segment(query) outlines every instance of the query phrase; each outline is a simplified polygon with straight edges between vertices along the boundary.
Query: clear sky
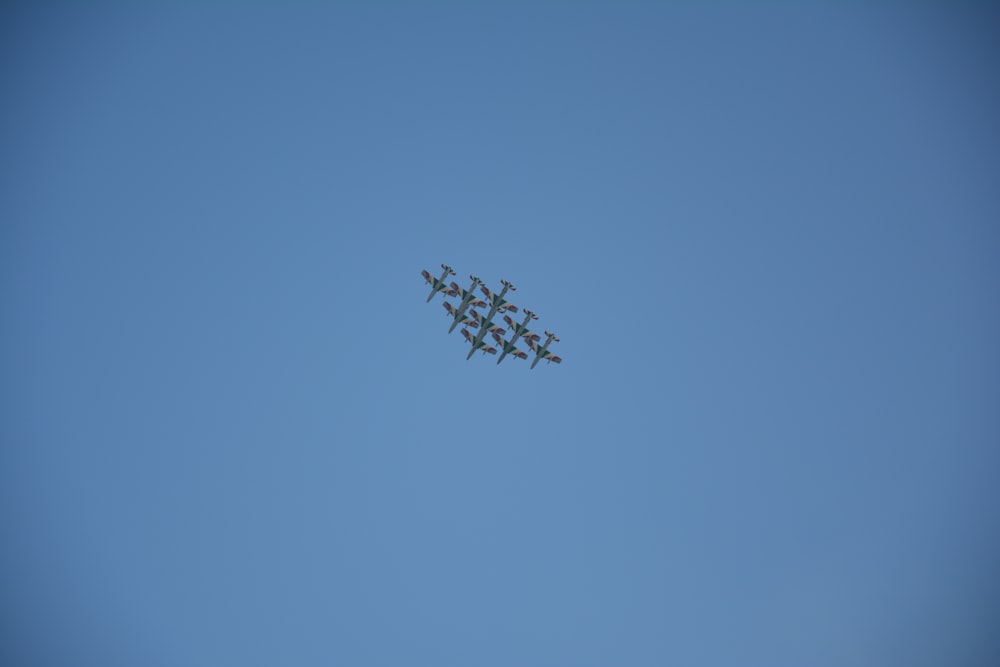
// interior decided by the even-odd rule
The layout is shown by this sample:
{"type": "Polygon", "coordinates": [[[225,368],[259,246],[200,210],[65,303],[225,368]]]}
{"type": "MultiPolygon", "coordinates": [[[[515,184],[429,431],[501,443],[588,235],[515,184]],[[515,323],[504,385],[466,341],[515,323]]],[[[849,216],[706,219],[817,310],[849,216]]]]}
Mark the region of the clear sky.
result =
{"type": "Polygon", "coordinates": [[[949,3],[816,5],[717,3],[436,3],[355,5],[199,3],[3,5],[0,39],[0,664],[30,667],[501,666],[927,666],[1000,664],[1000,229],[1000,8],[949,3]],[[561,366],[466,355],[467,346],[419,275],[445,262],[498,288],[502,278],[517,285],[513,300],[560,337],[561,366]]]}

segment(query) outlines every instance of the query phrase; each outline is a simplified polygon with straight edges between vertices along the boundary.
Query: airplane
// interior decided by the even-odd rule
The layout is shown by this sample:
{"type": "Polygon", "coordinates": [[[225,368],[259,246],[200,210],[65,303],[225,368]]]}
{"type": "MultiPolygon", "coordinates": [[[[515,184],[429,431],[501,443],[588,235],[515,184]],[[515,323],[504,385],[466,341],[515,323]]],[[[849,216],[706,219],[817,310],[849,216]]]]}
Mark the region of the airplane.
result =
{"type": "Polygon", "coordinates": [[[541,337],[536,333],[532,332],[526,328],[527,323],[533,319],[538,319],[537,315],[526,309],[524,309],[525,318],[522,324],[517,324],[509,315],[505,315],[503,319],[511,328],[513,335],[512,341],[516,341],[518,337],[532,338],[537,341],[541,337]]]}
{"type": "Polygon", "coordinates": [[[470,311],[472,313],[471,318],[475,322],[474,327],[485,327],[488,332],[498,333],[502,335],[506,333],[505,329],[499,326],[499,324],[495,322],[486,320],[474,309],[470,311]]]}
{"type": "Polygon", "coordinates": [[[480,279],[474,275],[470,275],[472,283],[468,292],[462,288],[455,282],[451,282],[451,287],[454,292],[462,298],[457,309],[454,313],[449,308],[449,312],[455,318],[449,330],[450,334],[461,320],[467,309],[471,306],[482,308],[487,308],[487,303],[475,296],[474,291],[476,286],[483,283],[480,279]]]}
{"type": "Polygon", "coordinates": [[[455,319],[452,328],[457,324],[461,324],[465,326],[469,326],[476,328],[480,325],[481,317],[475,309],[470,310],[471,314],[466,314],[459,317],[459,311],[450,303],[446,301],[442,304],[450,315],[455,319]]]}
{"type": "Polygon", "coordinates": [[[476,351],[482,351],[483,353],[496,354],[497,350],[483,341],[474,339],[473,337],[467,329],[463,328],[462,332],[467,341],[468,341],[472,344],[472,348],[469,353],[467,359],[471,358],[472,354],[476,351]]]}
{"type": "Polygon", "coordinates": [[[436,293],[443,292],[449,296],[457,296],[458,292],[453,289],[448,287],[444,281],[449,275],[455,275],[455,271],[448,266],[442,263],[441,265],[444,271],[440,279],[434,278],[427,270],[423,270],[422,274],[426,282],[432,284],[432,289],[426,301],[430,302],[436,293]]]}
{"type": "Polygon", "coordinates": [[[482,291],[490,301],[492,305],[499,309],[500,313],[509,310],[512,312],[518,312],[518,308],[502,298],[508,290],[516,291],[517,288],[510,283],[501,279],[501,282],[504,287],[499,295],[494,294],[484,285],[480,286],[482,291]]]}
{"type": "Polygon", "coordinates": [[[536,357],[529,368],[533,369],[541,359],[545,359],[549,362],[561,363],[561,358],[557,356],[552,352],[547,349],[549,344],[553,341],[558,342],[560,339],[554,334],[548,331],[545,331],[547,339],[544,345],[540,346],[536,343],[534,339],[529,338],[527,339],[529,347],[536,352],[536,357]]]}
{"type": "MultiPolygon", "coordinates": [[[[521,356],[516,353],[519,352],[515,346],[518,338],[523,336],[527,339],[539,340],[541,336],[526,329],[526,324],[532,319],[538,319],[536,315],[527,309],[524,309],[525,317],[524,322],[520,324],[516,323],[509,315],[504,315],[504,320],[509,326],[512,332],[512,336],[509,343],[505,343],[499,340],[497,341],[503,345],[503,351],[499,358],[498,365],[509,352],[514,352],[516,356],[521,356]]],[[[526,355],[519,358],[526,358],[526,355]]],[[[493,337],[496,338],[496,333],[493,337]]]]}
{"type": "Polygon", "coordinates": [[[505,357],[509,353],[520,359],[527,359],[528,355],[523,351],[515,347],[516,336],[514,336],[510,342],[506,341],[502,336],[497,333],[493,333],[493,338],[502,349],[503,351],[498,359],[497,364],[499,364],[505,357]]]}
{"type": "MultiPolygon", "coordinates": [[[[515,286],[504,280],[500,280],[504,287],[499,295],[493,294],[484,284],[481,288],[493,304],[485,320],[488,326],[481,326],[475,338],[475,344],[481,343],[487,331],[493,331],[492,318],[499,310],[517,312],[517,307],[503,299],[508,290],[517,290],[515,286]]],[[[503,330],[498,332],[502,334],[503,330]]]]}

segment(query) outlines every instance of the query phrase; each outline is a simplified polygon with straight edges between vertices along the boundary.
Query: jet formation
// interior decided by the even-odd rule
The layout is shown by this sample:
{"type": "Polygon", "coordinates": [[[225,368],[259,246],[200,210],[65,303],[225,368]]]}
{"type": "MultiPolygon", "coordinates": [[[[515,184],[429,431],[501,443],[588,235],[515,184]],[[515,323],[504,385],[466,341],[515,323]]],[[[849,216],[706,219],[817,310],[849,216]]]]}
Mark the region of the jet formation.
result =
{"type": "Polygon", "coordinates": [[[463,336],[471,346],[467,360],[477,351],[495,356],[499,350],[485,341],[488,332],[501,350],[497,363],[501,363],[507,355],[526,360],[530,356],[515,345],[521,337],[535,356],[531,364],[532,369],[541,361],[561,363],[562,359],[548,349],[551,343],[560,341],[555,334],[545,331],[546,341],[540,344],[542,336],[528,329],[529,322],[539,318],[533,313],[525,308],[523,321],[517,322],[507,314],[520,312],[518,307],[505,298],[508,292],[516,291],[517,287],[501,279],[502,290],[495,294],[476,276],[470,275],[471,284],[467,291],[455,282],[447,283],[448,277],[457,273],[448,266],[442,263],[443,272],[438,279],[425,270],[421,271],[425,281],[433,287],[426,301],[431,301],[439,293],[443,295],[445,312],[452,320],[449,333],[461,324],[463,336]],[[511,334],[510,340],[505,339],[508,330],[494,319],[500,313],[511,334]],[[479,298],[475,291],[478,286],[486,299],[479,298]],[[477,309],[489,309],[486,316],[481,315],[477,309]],[[447,297],[457,298],[457,303],[448,302],[447,297]],[[468,328],[478,329],[474,335],[468,328]]]}

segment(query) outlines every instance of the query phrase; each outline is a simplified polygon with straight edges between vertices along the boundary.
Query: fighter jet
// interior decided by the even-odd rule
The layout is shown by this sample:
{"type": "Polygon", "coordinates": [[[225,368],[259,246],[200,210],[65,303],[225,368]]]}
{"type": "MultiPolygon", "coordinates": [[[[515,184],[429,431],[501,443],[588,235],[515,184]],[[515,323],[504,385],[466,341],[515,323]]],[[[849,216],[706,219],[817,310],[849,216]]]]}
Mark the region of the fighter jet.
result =
{"type": "MultiPolygon", "coordinates": [[[[526,354],[516,349],[515,345],[519,337],[524,337],[529,340],[539,340],[540,336],[527,329],[526,325],[532,319],[538,319],[536,315],[527,309],[524,309],[525,318],[522,324],[516,323],[509,315],[505,315],[503,319],[510,327],[512,334],[511,339],[509,343],[505,342],[500,339],[496,341],[502,345],[503,351],[498,359],[498,365],[508,353],[513,353],[520,358],[527,358],[526,354]]],[[[496,333],[493,338],[497,338],[496,333]]]]}
{"type": "Polygon", "coordinates": [[[512,312],[518,312],[518,308],[512,304],[503,299],[503,297],[509,289],[515,292],[517,288],[508,282],[501,279],[501,282],[504,287],[499,295],[494,294],[483,284],[481,289],[493,306],[501,312],[505,312],[509,310],[512,312]]]}
{"type": "Polygon", "coordinates": [[[506,330],[500,326],[499,322],[488,321],[484,318],[474,309],[472,309],[469,316],[474,322],[474,327],[486,327],[487,331],[496,333],[505,334],[506,330]]]}
{"type": "Polygon", "coordinates": [[[444,271],[440,279],[434,278],[427,270],[423,270],[422,274],[426,282],[432,284],[432,289],[426,301],[430,302],[436,293],[443,292],[449,296],[457,296],[458,292],[451,288],[444,282],[449,275],[455,275],[455,271],[448,266],[442,263],[441,265],[444,271]]]}
{"type": "Polygon", "coordinates": [[[467,341],[471,343],[472,348],[467,358],[471,358],[472,354],[476,351],[482,351],[483,353],[496,354],[497,350],[483,341],[474,339],[473,337],[467,329],[463,328],[462,332],[467,341]]]}
{"type": "Polygon", "coordinates": [[[457,324],[461,324],[465,326],[470,326],[476,329],[480,324],[482,318],[475,309],[471,309],[470,314],[465,314],[460,317],[458,315],[458,310],[450,303],[446,301],[442,304],[454,321],[452,328],[457,324]]]}
{"type": "MultiPolygon", "coordinates": [[[[496,325],[492,324],[492,319],[497,312],[501,309],[517,312],[517,307],[503,299],[508,290],[517,290],[515,286],[504,280],[500,280],[504,287],[500,294],[496,295],[492,293],[483,284],[482,289],[492,303],[491,309],[485,319],[486,326],[481,324],[479,331],[476,335],[473,347],[476,349],[476,344],[481,343],[487,332],[495,330],[496,325]]],[[[501,329],[498,333],[504,333],[501,329]]],[[[468,358],[467,359],[471,358],[471,352],[468,358]]]]}
{"type": "Polygon", "coordinates": [[[517,324],[509,315],[505,315],[503,319],[511,328],[513,336],[512,340],[516,340],[517,337],[533,338],[536,341],[540,339],[539,335],[528,330],[526,326],[530,320],[539,318],[532,312],[526,309],[524,310],[525,318],[521,324],[517,324]]]}
{"type": "Polygon", "coordinates": [[[453,316],[454,320],[449,330],[450,334],[458,324],[462,322],[463,316],[468,308],[471,306],[482,308],[487,308],[487,303],[478,298],[474,293],[475,287],[483,282],[475,275],[470,275],[472,283],[468,292],[462,288],[455,282],[451,282],[451,288],[461,299],[458,308],[453,312],[450,308],[448,312],[453,316]]]}
{"type": "Polygon", "coordinates": [[[530,348],[536,352],[536,357],[529,368],[533,369],[542,358],[549,362],[561,363],[561,358],[555,355],[547,349],[550,343],[554,341],[558,342],[560,339],[554,334],[548,331],[545,331],[547,339],[544,345],[540,346],[534,339],[528,338],[527,341],[530,348]]]}
{"type": "Polygon", "coordinates": [[[499,364],[505,357],[509,353],[518,358],[523,359],[527,359],[528,355],[523,351],[515,347],[516,336],[513,337],[511,341],[506,341],[499,333],[493,333],[492,335],[494,339],[503,351],[498,359],[497,364],[499,364]]]}

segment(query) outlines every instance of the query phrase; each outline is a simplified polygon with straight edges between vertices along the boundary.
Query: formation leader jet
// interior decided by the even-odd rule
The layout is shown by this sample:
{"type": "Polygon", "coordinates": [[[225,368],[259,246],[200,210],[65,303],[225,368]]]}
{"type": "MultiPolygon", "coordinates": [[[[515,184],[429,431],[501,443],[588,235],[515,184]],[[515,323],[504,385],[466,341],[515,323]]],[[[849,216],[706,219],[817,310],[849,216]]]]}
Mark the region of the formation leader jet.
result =
{"type": "Polygon", "coordinates": [[[442,263],[441,265],[444,271],[440,278],[434,278],[427,270],[423,270],[422,274],[426,282],[432,284],[432,289],[427,299],[429,303],[438,292],[443,292],[449,296],[457,296],[457,292],[446,284],[445,281],[449,275],[456,275],[456,272],[446,265],[442,263]]]}

